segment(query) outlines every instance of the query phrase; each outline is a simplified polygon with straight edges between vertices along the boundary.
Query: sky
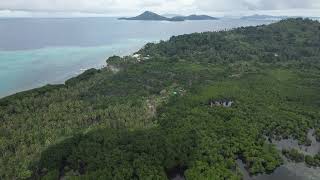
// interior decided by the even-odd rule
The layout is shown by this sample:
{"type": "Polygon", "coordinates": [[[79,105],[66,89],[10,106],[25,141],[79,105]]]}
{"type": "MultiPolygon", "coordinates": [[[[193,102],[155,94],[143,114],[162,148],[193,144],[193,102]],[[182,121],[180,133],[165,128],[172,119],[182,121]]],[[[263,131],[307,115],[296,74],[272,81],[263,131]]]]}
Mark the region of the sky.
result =
{"type": "Polygon", "coordinates": [[[147,10],[153,11],[160,14],[170,13],[173,14],[206,14],[220,16],[237,16],[255,14],[282,15],[297,16],[320,16],[320,0],[0,0],[0,17],[51,16],[128,16],[135,15],[147,10]]]}

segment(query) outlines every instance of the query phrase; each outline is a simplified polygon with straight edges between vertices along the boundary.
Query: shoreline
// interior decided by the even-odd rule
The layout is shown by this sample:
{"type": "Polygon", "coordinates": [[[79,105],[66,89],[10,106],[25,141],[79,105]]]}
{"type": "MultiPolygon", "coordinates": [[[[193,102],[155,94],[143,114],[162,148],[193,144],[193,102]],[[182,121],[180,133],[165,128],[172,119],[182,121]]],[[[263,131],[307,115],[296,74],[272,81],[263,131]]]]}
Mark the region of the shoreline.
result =
{"type": "MultiPolygon", "coordinates": [[[[81,60],[77,63],[67,65],[70,69],[69,71],[63,70],[66,72],[57,76],[53,77],[46,80],[38,80],[34,79],[32,83],[34,84],[26,85],[22,87],[11,90],[4,91],[0,93],[0,99],[15,95],[16,94],[25,92],[40,88],[47,85],[61,85],[65,83],[69,79],[77,76],[83,73],[85,70],[93,68],[96,69],[103,69],[106,65],[106,59],[111,56],[115,54],[119,54],[122,56],[128,56],[134,53],[143,47],[145,43],[141,46],[141,41],[137,41],[139,42],[135,45],[130,46],[118,49],[116,53],[108,52],[106,51],[105,55],[97,58],[92,58],[94,59],[91,63],[87,63],[86,59],[93,59],[90,57],[85,57],[85,59],[81,60]],[[37,83],[33,83],[37,81],[41,81],[37,83]],[[74,68],[76,66],[79,68],[74,68]]],[[[81,50],[89,49],[87,50],[93,49],[93,50],[101,48],[110,47],[114,46],[96,46],[94,47],[59,47],[47,48],[27,50],[19,51],[15,51],[18,53],[27,53],[32,52],[30,53],[37,52],[42,53],[42,51],[50,51],[54,50],[59,51],[65,48],[72,49],[72,48],[81,50]]],[[[5,53],[14,53],[16,52],[10,51],[5,51],[5,53]]],[[[49,67],[50,66],[44,67],[44,69],[49,67]]],[[[49,61],[45,63],[50,63],[49,61]]],[[[32,70],[30,68],[30,73],[32,70]]],[[[86,54],[83,55],[86,56],[86,54]]]]}
{"type": "MultiPolygon", "coordinates": [[[[141,27],[141,22],[123,22],[116,20],[112,20],[104,22],[100,20],[96,22],[93,17],[93,21],[87,21],[80,23],[76,20],[70,20],[76,31],[69,31],[67,27],[65,31],[68,36],[80,38],[79,42],[71,40],[57,42],[60,43],[65,43],[65,46],[55,46],[55,40],[50,38],[46,39],[44,35],[52,33],[46,27],[47,21],[41,21],[39,22],[34,19],[28,19],[21,22],[17,19],[14,24],[18,26],[30,21],[35,24],[35,29],[39,29],[40,36],[33,36],[37,31],[28,31],[23,34],[31,36],[31,40],[35,40],[36,43],[26,50],[18,50],[8,51],[4,50],[15,48],[19,49],[29,47],[28,44],[23,44],[29,39],[24,39],[20,32],[9,32],[7,36],[16,36],[18,40],[17,46],[13,43],[0,45],[1,48],[0,53],[0,68],[4,69],[0,75],[0,81],[3,82],[0,91],[0,98],[2,98],[13,95],[17,93],[38,88],[47,84],[60,84],[73,77],[81,73],[80,69],[99,68],[103,65],[108,57],[115,55],[128,55],[135,52],[149,42],[157,42],[161,40],[167,40],[171,37],[186,34],[217,31],[247,26],[254,26],[272,23],[268,21],[258,21],[226,20],[213,21],[210,23],[204,23],[200,21],[194,22],[190,21],[186,23],[173,23],[167,24],[155,22],[147,23],[149,30],[142,34],[145,29],[141,27]],[[110,25],[115,27],[116,31],[107,31],[110,25]],[[108,43],[105,45],[84,45],[87,44],[102,43],[108,43]],[[133,32],[128,34],[126,28],[133,28],[133,32]],[[87,37],[82,37],[83,33],[89,33],[87,37]],[[45,39],[38,42],[37,38],[45,38],[45,39]],[[76,30],[84,27],[84,31],[78,31],[76,30]],[[88,24],[93,27],[87,29],[88,24]],[[80,44],[78,47],[72,44],[80,44]],[[108,45],[110,37],[111,44],[108,45]],[[45,47],[39,49],[42,45],[45,47]],[[96,38],[101,39],[103,40],[96,40],[96,38]],[[98,49],[102,47],[106,49],[98,49]]],[[[56,29],[57,25],[53,26],[57,33],[62,32],[67,25],[62,21],[62,29],[56,29]]],[[[3,41],[9,40],[3,35],[3,41]]],[[[6,26],[5,22],[2,26],[6,26]]]]}

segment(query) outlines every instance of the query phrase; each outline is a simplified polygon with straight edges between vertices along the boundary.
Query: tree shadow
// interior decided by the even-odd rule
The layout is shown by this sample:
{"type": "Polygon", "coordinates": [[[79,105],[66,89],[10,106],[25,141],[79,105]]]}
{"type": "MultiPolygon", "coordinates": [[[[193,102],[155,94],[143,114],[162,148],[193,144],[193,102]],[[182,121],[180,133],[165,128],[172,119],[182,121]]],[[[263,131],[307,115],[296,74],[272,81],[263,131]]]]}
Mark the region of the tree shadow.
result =
{"type": "MultiPolygon", "coordinates": [[[[85,178],[95,178],[128,179],[161,179],[170,178],[167,171],[176,167],[182,167],[186,170],[186,165],[187,159],[179,154],[182,147],[186,153],[193,154],[187,150],[189,142],[184,140],[173,142],[165,132],[159,128],[132,131],[126,130],[104,129],[97,130],[84,134],[78,134],[59,143],[51,146],[43,152],[34,172],[34,179],[60,179],[67,176],[81,176],[85,178]]],[[[197,139],[195,137],[191,139],[197,139]]]]}

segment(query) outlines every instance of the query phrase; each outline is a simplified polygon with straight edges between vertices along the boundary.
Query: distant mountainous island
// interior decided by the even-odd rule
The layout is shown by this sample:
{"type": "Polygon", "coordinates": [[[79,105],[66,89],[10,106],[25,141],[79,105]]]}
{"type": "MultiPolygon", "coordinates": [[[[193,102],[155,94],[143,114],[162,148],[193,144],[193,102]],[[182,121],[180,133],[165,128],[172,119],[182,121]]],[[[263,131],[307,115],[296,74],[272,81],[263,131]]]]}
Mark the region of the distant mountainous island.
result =
{"type": "Polygon", "coordinates": [[[277,16],[267,15],[256,14],[249,16],[244,16],[240,18],[243,20],[269,20],[276,21],[283,20],[291,18],[306,18],[314,20],[318,20],[319,22],[320,18],[320,17],[312,16],[304,16],[306,17],[298,16],[277,16]]]}
{"type": "Polygon", "coordinates": [[[177,21],[194,20],[217,20],[218,18],[213,17],[206,15],[199,15],[181,16],[175,16],[170,18],[156,14],[156,13],[148,11],[147,11],[139,15],[134,17],[124,18],[119,18],[119,20],[135,20],[152,21],[177,21]]]}
{"type": "MultiPolygon", "coordinates": [[[[276,16],[266,15],[254,14],[256,15],[246,16],[245,16],[240,19],[249,20],[280,20],[289,18],[289,16],[276,16]]],[[[293,18],[295,18],[294,16],[293,18]]]]}

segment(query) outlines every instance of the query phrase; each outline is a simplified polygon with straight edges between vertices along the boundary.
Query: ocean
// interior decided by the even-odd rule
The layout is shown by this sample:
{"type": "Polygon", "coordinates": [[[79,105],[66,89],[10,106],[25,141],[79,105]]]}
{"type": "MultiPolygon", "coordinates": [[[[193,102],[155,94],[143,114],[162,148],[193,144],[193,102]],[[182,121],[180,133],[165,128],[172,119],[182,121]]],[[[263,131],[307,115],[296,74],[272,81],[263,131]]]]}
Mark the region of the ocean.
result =
{"type": "Polygon", "coordinates": [[[117,20],[117,18],[10,18],[6,19],[0,19],[0,97],[7,96],[22,91],[27,90],[49,84],[55,84],[62,83],[69,78],[77,75],[89,68],[100,68],[105,65],[105,61],[109,56],[116,55],[129,55],[143,47],[143,45],[149,42],[156,42],[169,39],[171,36],[199,32],[225,30],[245,26],[252,26],[271,23],[273,21],[263,20],[255,20],[223,19],[215,21],[195,21],[173,22],[145,21],[129,21],[117,20]]]}

